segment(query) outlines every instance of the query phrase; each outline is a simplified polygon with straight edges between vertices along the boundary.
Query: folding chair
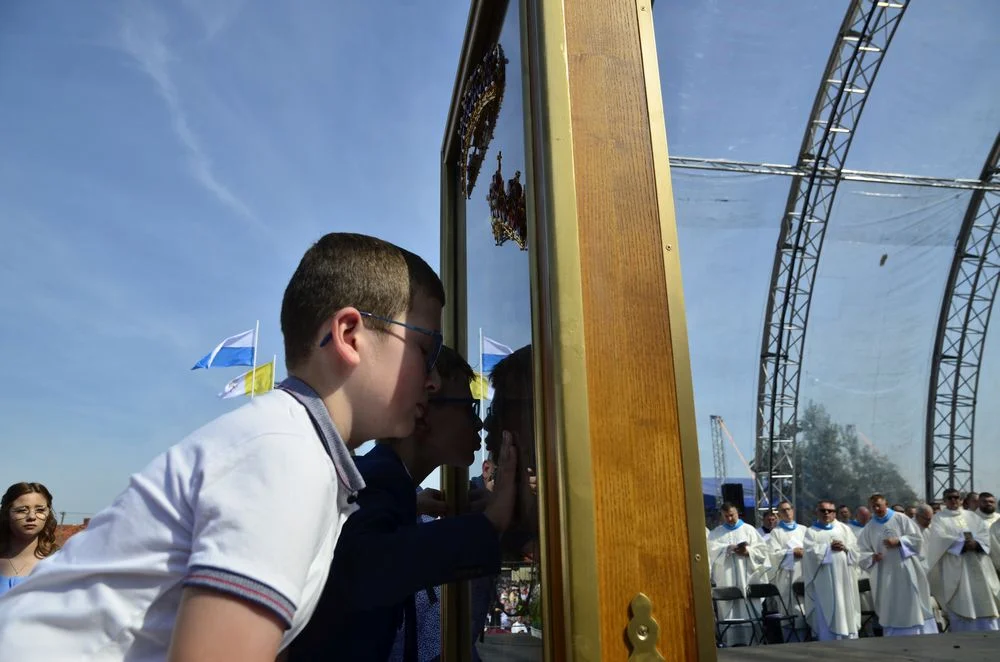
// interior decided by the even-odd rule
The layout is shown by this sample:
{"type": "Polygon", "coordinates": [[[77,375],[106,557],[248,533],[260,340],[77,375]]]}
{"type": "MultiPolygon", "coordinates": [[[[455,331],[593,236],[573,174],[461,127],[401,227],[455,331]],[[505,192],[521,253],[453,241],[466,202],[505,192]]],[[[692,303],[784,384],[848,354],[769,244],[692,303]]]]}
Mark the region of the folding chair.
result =
{"type": "MultiPolygon", "coordinates": [[[[803,580],[792,583],[792,591],[798,607],[804,618],[806,613],[804,602],[805,593],[803,580]]],[[[811,628],[806,619],[806,641],[812,641],[814,638],[811,628]]]]}
{"type": "MultiPolygon", "coordinates": [[[[880,636],[882,629],[878,623],[877,614],[874,610],[868,610],[862,609],[861,614],[861,626],[859,632],[859,637],[867,636],[880,636]],[[866,634],[869,630],[870,625],[871,635],[866,634]]],[[[869,578],[860,578],[858,581],[859,597],[867,593],[871,594],[871,587],[869,578]]]]}
{"type": "Polygon", "coordinates": [[[747,600],[753,615],[759,625],[761,633],[760,643],[768,643],[764,635],[767,631],[767,623],[777,624],[778,631],[782,633],[782,644],[786,641],[784,634],[786,626],[796,641],[802,641],[795,627],[797,616],[790,613],[776,585],[769,583],[763,584],[750,584],[747,588],[747,600]],[[762,609],[758,611],[757,604],[766,599],[775,599],[780,608],[780,613],[765,613],[762,609]]]}
{"type": "Polygon", "coordinates": [[[741,604],[744,608],[748,608],[746,599],[742,591],[737,587],[717,587],[712,589],[712,599],[715,618],[716,640],[718,647],[725,647],[724,636],[731,628],[749,626],[751,635],[747,645],[753,645],[756,639],[756,621],[752,618],[721,618],[719,604],[731,605],[734,603],[741,604]]]}

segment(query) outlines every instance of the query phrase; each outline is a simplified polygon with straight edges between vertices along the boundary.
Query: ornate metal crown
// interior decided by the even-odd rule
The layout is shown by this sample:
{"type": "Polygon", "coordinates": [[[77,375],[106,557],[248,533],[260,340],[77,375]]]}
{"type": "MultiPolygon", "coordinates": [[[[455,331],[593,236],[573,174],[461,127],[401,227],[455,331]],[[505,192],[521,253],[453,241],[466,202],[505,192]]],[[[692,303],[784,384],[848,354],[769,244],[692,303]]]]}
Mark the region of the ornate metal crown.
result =
{"type": "Polygon", "coordinates": [[[499,246],[509,240],[514,241],[521,250],[526,250],[527,236],[526,207],[526,196],[524,188],[520,181],[521,171],[515,171],[514,177],[507,181],[505,186],[502,170],[502,151],[497,156],[498,167],[492,178],[487,198],[491,213],[491,226],[496,245],[499,246]]]}

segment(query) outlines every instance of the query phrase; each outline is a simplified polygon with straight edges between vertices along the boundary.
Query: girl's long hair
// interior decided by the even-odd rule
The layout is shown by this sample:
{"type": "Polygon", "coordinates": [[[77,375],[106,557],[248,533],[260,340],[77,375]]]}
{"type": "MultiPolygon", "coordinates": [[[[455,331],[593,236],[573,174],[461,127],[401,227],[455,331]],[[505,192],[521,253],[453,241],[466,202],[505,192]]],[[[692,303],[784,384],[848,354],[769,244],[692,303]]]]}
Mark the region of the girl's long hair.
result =
{"type": "Polygon", "coordinates": [[[4,494],[0,503],[0,552],[6,551],[13,535],[10,526],[10,510],[13,502],[22,496],[34,493],[40,494],[45,498],[49,513],[45,523],[39,534],[35,554],[40,559],[44,559],[56,551],[55,536],[57,524],[52,508],[52,496],[49,490],[41,483],[29,482],[20,482],[10,486],[4,494]]]}

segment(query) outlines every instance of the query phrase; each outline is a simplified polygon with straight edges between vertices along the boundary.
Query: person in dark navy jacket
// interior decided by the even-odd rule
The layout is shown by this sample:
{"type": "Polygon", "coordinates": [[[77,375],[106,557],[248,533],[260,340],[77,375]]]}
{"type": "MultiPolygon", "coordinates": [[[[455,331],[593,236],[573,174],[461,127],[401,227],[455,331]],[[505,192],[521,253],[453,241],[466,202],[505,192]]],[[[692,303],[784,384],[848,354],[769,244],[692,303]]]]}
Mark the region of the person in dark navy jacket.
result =
{"type": "Polygon", "coordinates": [[[417,524],[417,486],[435,469],[443,464],[468,467],[480,445],[478,403],[470,394],[471,368],[455,350],[444,346],[437,364],[442,386],[430,399],[424,419],[410,438],[379,441],[368,454],[354,459],[367,485],[358,495],[359,510],[347,520],[340,536],[325,589],[309,624],[290,646],[288,662],[339,660],[384,662],[388,658],[398,628],[404,627],[404,661],[419,662],[414,594],[442,584],[498,573],[500,562],[500,538],[513,517],[517,454],[508,438],[500,452],[501,475],[483,511],[417,524]]]}

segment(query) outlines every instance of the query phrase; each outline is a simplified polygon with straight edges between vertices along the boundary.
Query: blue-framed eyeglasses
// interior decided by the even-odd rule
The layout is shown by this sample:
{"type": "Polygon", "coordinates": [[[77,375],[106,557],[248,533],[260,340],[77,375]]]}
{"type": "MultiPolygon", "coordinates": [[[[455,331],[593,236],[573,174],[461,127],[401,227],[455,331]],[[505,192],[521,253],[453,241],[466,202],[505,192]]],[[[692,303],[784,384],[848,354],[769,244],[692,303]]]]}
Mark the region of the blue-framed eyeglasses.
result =
{"type": "MultiPolygon", "coordinates": [[[[359,311],[361,316],[380,321],[389,324],[397,325],[405,328],[428,336],[432,338],[433,344],[426,358],[426,367],[428,374],[432,371],[437,360],[440,354],[443,343],[443,334],[439,331],[433,330],[365,312],[359,311]]],[[[332,330],[323,337],[318,346],[323,347],[333,340],[332,330]]]]}
{"type": "Polygon", "coordinates": [[[437,396],[429,398],[429,402],[434,403],[440,403],[462,405],[468,407],[472,414],[477,420],[480,419],[480,401],[473,398],[437,396]]]}

